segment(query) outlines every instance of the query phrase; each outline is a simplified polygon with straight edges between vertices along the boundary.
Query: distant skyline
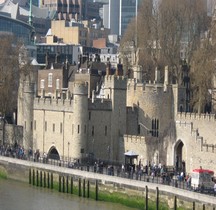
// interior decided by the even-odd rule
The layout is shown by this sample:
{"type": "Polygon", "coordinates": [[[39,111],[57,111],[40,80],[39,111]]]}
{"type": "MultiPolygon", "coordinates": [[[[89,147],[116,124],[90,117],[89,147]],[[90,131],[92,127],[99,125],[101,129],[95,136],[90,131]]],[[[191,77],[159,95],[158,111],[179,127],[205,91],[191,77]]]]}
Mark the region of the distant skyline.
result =
{"type": "Polygon", "coordinates": [[[123,35],[128,25],[132,18],[134,18],[137,14],[137,5],[142,1],[138,0],[126,0],[128,1],[122,0],[109,0],[109,3],[104,5],[103,4],[103,9],[101,11],[103,22],[103,24],[105,28],[109,28],[111,30],[111,34],[115,34],[121,36],[123,35]]]}
{"type": "Polygon", "coordinates": [[[215,8],[216,2],[216,0],[207,0],[207,14],[210,16],[212,16],[215,8]]]}

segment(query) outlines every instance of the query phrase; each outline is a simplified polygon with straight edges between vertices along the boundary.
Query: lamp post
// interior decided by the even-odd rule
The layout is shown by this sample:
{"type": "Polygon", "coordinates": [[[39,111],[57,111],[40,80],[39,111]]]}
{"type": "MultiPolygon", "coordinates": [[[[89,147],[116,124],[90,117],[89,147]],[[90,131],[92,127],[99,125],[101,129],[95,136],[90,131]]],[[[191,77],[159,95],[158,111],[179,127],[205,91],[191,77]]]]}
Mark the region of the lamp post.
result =
{"type": "Polygon", "coordinates": [[[69,162],[69,152],[70,142],[68,140],[68,164],[69,162]]]}
{"type": "Polygon", "coordinates": [[[92,140],[92,155],[94,158],[94,137],[92,140]]]}
{"type": "Polygon", "coordinates": [[[110,146],[107,147],[108,157],[108,162],[110,162],[110,146]]]}

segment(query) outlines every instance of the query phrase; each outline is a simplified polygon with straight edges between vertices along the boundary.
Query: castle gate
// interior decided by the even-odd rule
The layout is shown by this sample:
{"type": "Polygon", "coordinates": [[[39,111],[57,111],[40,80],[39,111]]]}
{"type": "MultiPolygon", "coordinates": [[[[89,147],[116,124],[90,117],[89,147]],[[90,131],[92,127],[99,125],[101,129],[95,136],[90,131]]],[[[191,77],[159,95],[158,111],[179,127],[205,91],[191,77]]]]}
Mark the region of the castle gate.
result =
{"type": "Polygon", "coordinates": [[[185,168],[186,152],[185,147],[183,142],[179,139],[176,143],[174,147],[174,165],[176,170],[180,172],[182,171],[185,172],[185,168]]]}
{"type": "Polygon", "coordinates": [[[58,152],[54,146],[52,146],[49,151],[47,156],[49,160],[50,159],[60,160],[60,157],[58,152]]]}

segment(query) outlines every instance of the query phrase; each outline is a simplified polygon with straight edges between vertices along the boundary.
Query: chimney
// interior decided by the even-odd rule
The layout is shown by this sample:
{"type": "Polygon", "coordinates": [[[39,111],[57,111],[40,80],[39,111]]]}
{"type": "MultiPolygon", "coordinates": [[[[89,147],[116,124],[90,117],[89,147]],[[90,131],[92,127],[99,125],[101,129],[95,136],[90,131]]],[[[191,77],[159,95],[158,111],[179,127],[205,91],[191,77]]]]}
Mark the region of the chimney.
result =
{"type": "Polygon", "coordinates": [[[116,73],[117,76],[123,76],[123,65],[119,63],[117,66],[116,73]]]}
{"type": "Polygon", "coordinates": [[[155,83],[159,83],[160,81],[160,72],[156,66],[155,71],[155,83]]]}
{"type": "Polygon", "coordinates": [[[92,90],[92,103],[94,103],[95,95],[95,90],[92,90]]]}
{"type": "Polygon", "coordinates": [[[168,78],[168,66],[165,66],[164,80],[164,92],[168,91],[167,90],[167,87],[169,83],[168,78]]]}
{"type": "Polygon", "coordinates": [[[111,65],[109,61],[107,64],[106,71],[106,75],[111,75],[111,65]]]}
{"type": "Polygon", "coordinates": [[[165,66],[164,80],[164,85],[168,85],[169,84],[168,77],[168,66],[165,66]]]}

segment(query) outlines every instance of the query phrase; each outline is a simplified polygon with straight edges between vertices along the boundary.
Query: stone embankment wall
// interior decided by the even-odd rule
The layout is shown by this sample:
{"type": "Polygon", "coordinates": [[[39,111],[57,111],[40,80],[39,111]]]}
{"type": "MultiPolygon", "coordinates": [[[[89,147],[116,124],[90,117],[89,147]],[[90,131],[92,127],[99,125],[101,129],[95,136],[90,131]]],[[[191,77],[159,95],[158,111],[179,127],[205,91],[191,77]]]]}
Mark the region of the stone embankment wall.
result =
{"type": "Polygon", "coordinates": [[[139,195],[145,197],[145,191],[147,185],[149,192],[149,199],[155,200],[156,197],[155,192],[158,187],[160,194],[160,202],[164,202],[168,203],[169,207],[173,209],[174,197],[175,195],[178,200],[178,206],[181,206],[185,209],[192,209],[192,202],[196,202],[196,209],[203,209],[203,204],[205,204],[205,209],[212,209],[216,207],[216,201],[215,197],[180,189],[170,186],[153,183],[146,182],[111,176],[101,174],[73,169],[56,166],[21,160],[0,156],[0,171],[6,172],[8,177],[10,178],[27,182],[29,179],[29,169],[36,169],[54,173],[79,177],[83,179],[96,180],[100,181],[104,186],[113,186],[113,192],[115,191],[120,192],[124,191],[124,193],[129,194],[139,195]]]}

